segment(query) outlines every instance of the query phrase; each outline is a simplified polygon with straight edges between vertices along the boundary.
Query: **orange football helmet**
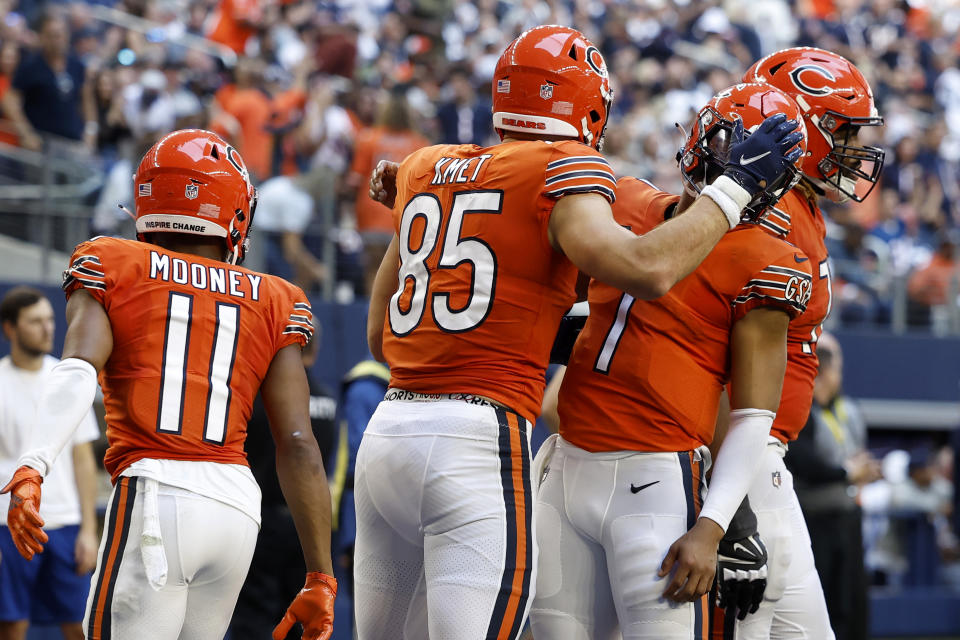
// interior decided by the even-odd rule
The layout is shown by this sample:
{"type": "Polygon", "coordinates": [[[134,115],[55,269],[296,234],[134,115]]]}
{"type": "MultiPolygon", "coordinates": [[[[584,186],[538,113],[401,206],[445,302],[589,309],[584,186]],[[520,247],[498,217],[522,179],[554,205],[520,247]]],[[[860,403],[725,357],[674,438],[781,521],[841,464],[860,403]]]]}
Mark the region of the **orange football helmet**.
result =
{"type": "Polygon", "coordinates": [[[816,185],[832,200],[840,202],[850,199],[860,202],[867,197],[879,179],[886,152],[877,147],[858,145],[854,139],[860,127],[883,125],[883,118],[879,116],[869,84],[859,70],[842,56],[820,49],[809,47],[796,47],[775,52],[753,64],[744,75],[744,82],[765,82],[777,87],[792,97],[802,110],[809,131],[808,154],[803,166],[803,175],[816,185]]]}
{"type": "MultiPolygon", "coordinates": [[[[805,154],[807,135],[799,107],[787,94],[772,86],[761,83],[745,83],[729,87],[720,92],[698,113],[689,136],[677,156],[682,175],[689,189],[697,193],[722,173],[728,158],[736,120],[742,121],[743,133],[747,136],[768,117],[780,113],[800,123],[798,130],[804,135],[798,146],[805,154]]],[[[802,152],[792,167],[779,179],[768,185],[744,208],[741,221],[751,223],[759,223],[770,209],[799,179],[804,156],[802,152]]]]}
{"type": "Polygon", "coordinates": [[[498,60],[492,84],[494,127],[502,138],[505,131],[516,131],[577,139],[599,150],[613,96],[605,61],[599,50],[576,29],[553,25],[544,25],[525,31],[510,44],[498,60]]]}
{"type": "Polygon", "coordinates": [[[205,130],[187,129],[173,132],[160,139],[144,156],[134,176],[135,187],[136,227],[138,239],[143,240],[145,233],[170,232],[220,237],[224,239],[231,263],[240,264],[245,256],[248,235],[256,206],[256,194],[243,160],[237,151],[216,134],[205,130]]]}

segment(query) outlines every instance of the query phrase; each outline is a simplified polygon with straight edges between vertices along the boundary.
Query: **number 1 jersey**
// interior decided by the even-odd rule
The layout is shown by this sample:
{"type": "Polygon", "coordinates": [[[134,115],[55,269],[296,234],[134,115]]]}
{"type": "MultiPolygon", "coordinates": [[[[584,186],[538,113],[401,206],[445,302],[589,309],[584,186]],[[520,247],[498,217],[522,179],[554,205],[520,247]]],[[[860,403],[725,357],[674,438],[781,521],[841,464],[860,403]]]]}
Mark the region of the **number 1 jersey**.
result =
{"type": "Polygon", "coordinates": [[[484,148],[473,145],[437,145],[414,152],[400,165],[394,220],[399,239],[398,287],[389,304],[384,331],[384,353],[391,369],[391,386],[422,393],[471,393],[493,398],[532,420],[539,412],[550,348],[562,316],[575,300],[576,267],[549,243],[548,224],[555,202],[564,195],[593,192],[614,202],[616,182],[610,166],[597,151],[578,142],[517,141],[484,148]]]}
{"type": "Polygon", "coordinates": [[[312,312],[303,291],[279,278],[193,255],[173,252],[145,242],[102,237],[77,245],[62,285],[68,297],[81,287],[99,301],[108,314],[113,334],[113,350],[99,377],[104,396],[109,447],[103,463],[114,480],[131,464],[143,458],[213,462],[246,465],[244,442],[253,401],[277,350],[292,344],[306,345],[312,335],[312,312]]]}

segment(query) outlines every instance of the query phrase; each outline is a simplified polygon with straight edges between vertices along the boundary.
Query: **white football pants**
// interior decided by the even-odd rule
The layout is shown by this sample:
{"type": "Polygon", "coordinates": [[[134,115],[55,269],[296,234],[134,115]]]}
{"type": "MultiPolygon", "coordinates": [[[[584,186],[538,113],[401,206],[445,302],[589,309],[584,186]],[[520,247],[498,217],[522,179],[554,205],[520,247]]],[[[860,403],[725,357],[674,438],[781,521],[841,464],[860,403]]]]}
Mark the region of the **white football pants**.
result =
{"type": "MultiPolygon", "coordinates": [[[[536,594],[530,617],[535,640],[604,640],[621,637],[632,640],[699,640],[707,638],[707,595],[694,603],[672,604],[661,596],[669,578],[659,578],[656,574],[670,546],[694,524],[704,495],[705,452],[655,453],[618,452],[590,453],[559,438],[539,488],[535,510],[539,556],[536,594]]],[[[549,455],[549,445],[543,445],[533,466],[540,467],[541,457],[549,455]]]]}
{"type": "Polygon", "coordinates": [[[210,640],[224,637],[252,558],[259,527],[252,518],[236,508],[208,497],[141,477],[120,477],[111,494],[96,570],[93,575],[83,624],[86,640],[210,640]]]}
{"type": "Polygon", "coordinates": [[[355,481],[357,524],[354,577],[357,629],[359,640],[513,640],[519,636],[528,611],[534,577],[534,547],[528,421],[504,409],[452,400],[423,401],[382,401],[367,427],[357,457],[355,481]]]}

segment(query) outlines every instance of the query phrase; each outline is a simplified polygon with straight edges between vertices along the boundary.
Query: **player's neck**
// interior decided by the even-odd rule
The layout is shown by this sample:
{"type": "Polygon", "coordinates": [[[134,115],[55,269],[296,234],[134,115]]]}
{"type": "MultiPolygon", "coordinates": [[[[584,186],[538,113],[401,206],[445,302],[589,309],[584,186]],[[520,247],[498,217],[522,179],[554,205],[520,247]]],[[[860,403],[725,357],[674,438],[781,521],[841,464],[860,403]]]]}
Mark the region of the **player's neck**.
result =
{"type": "Polygon", "coordinates": [[[25,350],[17,343],[12,343],[10,355],[13,365],[19,369],[30,371],[38,371],[42,368],[45,354],[25,350]]]}

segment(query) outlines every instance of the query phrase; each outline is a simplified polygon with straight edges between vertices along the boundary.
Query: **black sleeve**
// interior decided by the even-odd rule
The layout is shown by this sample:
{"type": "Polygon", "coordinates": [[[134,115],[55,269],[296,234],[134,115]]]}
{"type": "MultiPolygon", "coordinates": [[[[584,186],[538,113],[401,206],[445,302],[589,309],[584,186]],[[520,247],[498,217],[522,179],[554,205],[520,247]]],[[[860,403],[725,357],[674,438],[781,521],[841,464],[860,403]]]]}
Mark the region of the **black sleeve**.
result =
{"type": "Polygon", "coordinates": [[[802,486],[812,486],[841,481],[845,481],[847,476],[844,468],[828,464],[818,453],[816,444],[814,431],[817,427],[813,415],[813,408],[806,424],[799,434],[797,440],[790,443],[785,458],[785,464],[793,475],[797,485],[802,486]]]}

